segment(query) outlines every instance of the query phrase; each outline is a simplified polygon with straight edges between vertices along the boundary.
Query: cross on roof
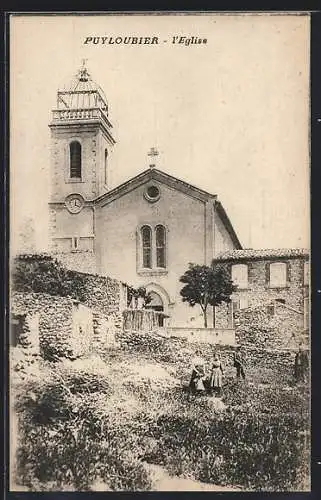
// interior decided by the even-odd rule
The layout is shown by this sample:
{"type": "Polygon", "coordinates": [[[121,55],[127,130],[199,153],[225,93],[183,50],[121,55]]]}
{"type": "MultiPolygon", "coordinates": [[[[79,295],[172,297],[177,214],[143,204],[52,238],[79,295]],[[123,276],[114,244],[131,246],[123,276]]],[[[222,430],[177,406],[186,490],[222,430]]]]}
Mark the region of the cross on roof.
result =
{"type": "Polygon", "coordinates": [[[159,155],[159,153],[156,147],[151,147],[150,151],[148,152],[148,156],[155,157],[159,155]]]}
{"type": "MultiPolygon", "coordinates": [[[[159,153],[156,147],[151,147],[150,151],[148,152],[148,156],[151,157],[151,161],[155,161],[154,158],[156,158],[159,154],[159,153]]],[[[150,168],[154,168],[155,167],[155,163],[151,163],[149,166],[150,168]]]]}

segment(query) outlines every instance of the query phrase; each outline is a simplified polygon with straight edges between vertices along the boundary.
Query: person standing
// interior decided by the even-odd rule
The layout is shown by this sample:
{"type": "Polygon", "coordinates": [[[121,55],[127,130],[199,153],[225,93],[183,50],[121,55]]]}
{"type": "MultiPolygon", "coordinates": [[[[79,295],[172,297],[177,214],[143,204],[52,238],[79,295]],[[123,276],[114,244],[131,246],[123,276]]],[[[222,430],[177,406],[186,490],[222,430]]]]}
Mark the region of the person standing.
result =
{"type": "Polygon", "coordinates": [[[238,378],[242,377],[244,380],[245,378],[244,362],[240,351],[240,347],[237,347],[235,352],[233,354],[233,362],[234,366],[236,369],[236,377],[238,378]]]}
{"type": "Polygon", "coordinates": [[[211,369],[210,381],[210,385],[212,392],[218,396],[220,396],[222,392],[223,376],[223,369],[221,361],[220,356],[217,352],[214,356],[211,369]]]}
{"type": "Polygon", "coordinates": [[[298,351],[295,357],[294,368],[294,375],[296,382],[305,382],[306,380],[307,375],[309,366],[309,361],[307,353],[302,347],[302,343],[301,345],[300,343],[298,351]]]}
{"type": "Polygon", "coordinates": [[[205,362],[201,355],[200,351],[197,351],[195,357],[192,361],[192,373],[189,385],[191,392],[196,393],[201,393],[205,392],[205,387],[204,382],[206,377],[205,368],[205,362]]]}

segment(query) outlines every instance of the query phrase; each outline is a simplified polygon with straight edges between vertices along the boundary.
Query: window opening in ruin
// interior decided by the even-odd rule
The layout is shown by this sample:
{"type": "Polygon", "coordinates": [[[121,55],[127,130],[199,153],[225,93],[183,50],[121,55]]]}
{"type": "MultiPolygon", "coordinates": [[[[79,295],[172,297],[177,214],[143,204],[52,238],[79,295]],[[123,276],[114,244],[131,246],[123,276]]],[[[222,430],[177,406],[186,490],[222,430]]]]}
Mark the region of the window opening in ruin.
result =
{"type": "Polygon", "coordinates": [[[232,266],[232,279],[233,283],[239,287],[237,288],[243,289],[248,288],[248,266],[245,264],[236,264],[232,266]]]}
{"type": "Polygon", "coordinates": [[[287,283],[287,264],[282,262],[276,262],[270,264],[270,287],[286,287],[287,283]]]}
{"type": "Polygon", "coordinates": [[[271,304],[267,306],[267,314],[269,317],[273,317],[275,312],[275,309],[273,304],[271,304]]]}

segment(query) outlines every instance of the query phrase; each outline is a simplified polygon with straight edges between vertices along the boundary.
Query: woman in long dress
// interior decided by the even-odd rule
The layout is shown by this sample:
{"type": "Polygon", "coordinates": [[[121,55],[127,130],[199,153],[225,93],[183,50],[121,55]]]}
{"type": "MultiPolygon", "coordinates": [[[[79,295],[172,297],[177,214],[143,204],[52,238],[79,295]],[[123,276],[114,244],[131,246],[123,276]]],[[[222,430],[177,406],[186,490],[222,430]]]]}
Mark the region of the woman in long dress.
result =
{"type": "Polygon", "coordinates": [[[223,369],[221,361],[219,354],[215,354],[212,364],[211,371],[210,382],[210,386],[213,393],[219,396],[220,396],[222,392],[223,374],[223,369]]]}
{"type": "Polygon", "coordinates": [[[199,352],[197,352],[195,357],[192,361],[192,373],[189,386],[191,392],[196,393],[201,393],[205,392],[205,388],[204,383],[206,377],[205,368],[205,361],[201,357],[199,352]]]}

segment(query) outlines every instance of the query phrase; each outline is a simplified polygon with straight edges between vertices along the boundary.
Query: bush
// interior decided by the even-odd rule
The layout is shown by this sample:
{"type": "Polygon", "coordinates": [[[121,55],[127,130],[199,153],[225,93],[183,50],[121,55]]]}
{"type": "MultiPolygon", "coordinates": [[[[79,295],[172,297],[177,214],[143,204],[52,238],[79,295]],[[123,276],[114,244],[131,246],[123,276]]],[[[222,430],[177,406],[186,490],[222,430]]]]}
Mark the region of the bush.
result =
{"type": "Polygon", "coordinates": [[[221,485],[231,485],[252,490],[265,491],[294,491],[302,488],[303,482],[309,475],[308,457],[309,453],[308,434],[304,435],[309,428],[309,393],[301,387],[282,388],[251,385],[237,381],[233,378],[225,380],[223,402],[228,405],[225,411],[216,410],[209,397],[192,398],[187,404],[187,395],[180,389],[162,394],[166,407],[155,423],[150,425],[147,437],[153,437],[157,445],[146,452],[144,460],[165,467],[174,475],[185,474],[203,482],[221,485]]]}
{"type": "Polygon", "coordinates": [[[130,490],[142,490],[151,488],[146,471],[135,455],[139,453],[138,439],[130,431],[109,421],[108,416],[98,414],[86,404],[86,408],[79,404],[77,417],[63,421],[59,420],[54,424],[43,426],[28,425],[28,422],[24,421],[20,436],[21,442],[18,452],[17,461],[17,471],[20,482],[32,490],[35,484],[42,483],[51,483],[54,489],[58,490],[69,485],[76,491],[90,491],[91,484],[98,478],[109,484],[111,489],[130,490]]]}
{"type": "Polygon", "coordinates": [[[108,357],[108,364],[97,358],[45,365],[41,379],[22,384],[17,388],[16,409],[19,415],[21,433],[18,454],[18,472],[20,484],[37,491],[60,490],[90,491],[99,482],[108,490],[140,491],[151,489],[151,481],[142,460],[164,466],[173,474],[186,474],[204,482],[223,485],[227,484],[260,491],[291,491],[299,489],[308,474],[308,437],[303,433],[309,429],[309,395],[304,386],[280,386],[269,379],[263,371],[258,375],[261,380],[270,380],[268,385],[235,380],[227,374],[224,378],[223,397],[226,409],[221,411],[208,396],[189,399],[183,387],[176,385],[177,373],[186,373],[186,360],[194,348],[178,340],[174,345],[166,339],[146,338],[139,337],[132,349],[152,353],[136,356],[134,363],[131,348],[127,346],[127,353],[117,354],[116,359],[108,357]],[[170,356],[170,365],[158,364],[152,360],[155,357],[170,356]]]}
{"type": "Polygon", "coordinates": [[[159,418],[157,424],[160,438],[157,449],[148,460],[167,466],[173,474],[191,474],[199,480],[209,483],[240,485],[248,489],[272,491],[291,491],[300,489],[302,477],[307,471],[301,471],[306,463],[306,446],[300,437],[303,422],[290,415],[281,418],[262,414],[257,415],[240,411],[222,415],[221,417],[209,418],[207,422],[189,416],[177,417],[172,415],[159,418]]]}
{"type": "Polygon", "coordinates": [[[118,490],[148,490],[151,486],[148,474],[138,458],[142,455],[142,444],[136,432],[136,424],[129,421],[125,424],[107,403],[112,391],[106,377],[102,374],[76,370],[57,364],[54,370],[44,371],[42,379],[28,382],[16,388],[15,408],[19,419],[19,444],[17,454],[17,475],[18,483],[34,491],[63,490],[89,491],[96,480],[103,481],[107,489],[118,490]]]}
{"type": "Polygon", "coordinates": [[[46,293],[46,294],[66,297],[69,296],[77,300],[83,301],[86,299],[85,292],[85,287],[86,275],[67,269],[59,262],[48,255],[42,255],[33,254],[29,255],[20,255],[14,259],[12,273],[12,283],[13,291],[20,292],[25,292],[46,293]]]}
{"type": "Polygon", "coordinates": [[[67,343],[65,339],[60,339],[58,336],[54,337],[42,337],[40,342],[42,355],[44,360],[54,362],[60,361],[63,358],[69,359],[73,359],[74,357],[73,351],[69,344],[67,343]]]}
{"type": "Polygon", "coordinates": [[[228,406],[237,407],[242,407],[246,409],[250,408],[253,412],[260,413],[267,413],[275,415],[294,414],[300,417],[304,416],[306,427],[308,427],[309,409],[309,391],[304,387],[299,386],[289,387],[290,386],[281,387],[275,384],[271,385],[258,384],[256,385],[232,379],[227,381],[224,387],[223,400],[228,406]]]}

